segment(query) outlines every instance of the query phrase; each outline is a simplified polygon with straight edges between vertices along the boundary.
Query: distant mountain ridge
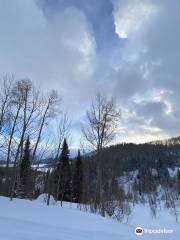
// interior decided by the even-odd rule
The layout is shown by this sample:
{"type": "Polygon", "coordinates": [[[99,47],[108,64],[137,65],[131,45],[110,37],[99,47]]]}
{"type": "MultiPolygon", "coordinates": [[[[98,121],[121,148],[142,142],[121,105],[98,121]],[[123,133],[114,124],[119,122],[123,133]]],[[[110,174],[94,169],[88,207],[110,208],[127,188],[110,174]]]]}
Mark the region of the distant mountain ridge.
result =
{"type": "Polygon", "coordinates": [[[180,136],[176,136],[178,137],[174,137],[162,140],[158,140],[149,142],[151,144],[168,145],[168,146],[175,145],[180,145],[180,136]]]}

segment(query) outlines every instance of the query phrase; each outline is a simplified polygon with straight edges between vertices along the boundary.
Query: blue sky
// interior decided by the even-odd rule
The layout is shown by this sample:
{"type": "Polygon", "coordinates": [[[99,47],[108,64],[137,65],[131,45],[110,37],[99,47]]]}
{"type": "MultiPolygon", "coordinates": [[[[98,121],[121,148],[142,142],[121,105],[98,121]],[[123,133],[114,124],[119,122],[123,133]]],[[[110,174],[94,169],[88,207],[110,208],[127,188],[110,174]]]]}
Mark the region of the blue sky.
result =
{"type": "Polygon", "coordinates": [[[5,73],[13,73],[17,77],[26,77],[30,78],[45,91],[54,88],[58,90],[63,99],[64,107],[69,113],[72,119],[73,135],[76,139],[80,139],[80,126],[85,120],[85,112],[96,92],[100,91],[109,97],[114,96],[122,114],[120,133],[116,141],[129,141],[142,142],[165,137],[180,135],[180,114],[180,69],[179,65],[180,61],[180,29],[178,24],[180,20],[180,0],[174,0],[95,0],[12,0],[0,1],[0,30],[1,34],[0,47],[0,62],[1,76],[5,73]]]}

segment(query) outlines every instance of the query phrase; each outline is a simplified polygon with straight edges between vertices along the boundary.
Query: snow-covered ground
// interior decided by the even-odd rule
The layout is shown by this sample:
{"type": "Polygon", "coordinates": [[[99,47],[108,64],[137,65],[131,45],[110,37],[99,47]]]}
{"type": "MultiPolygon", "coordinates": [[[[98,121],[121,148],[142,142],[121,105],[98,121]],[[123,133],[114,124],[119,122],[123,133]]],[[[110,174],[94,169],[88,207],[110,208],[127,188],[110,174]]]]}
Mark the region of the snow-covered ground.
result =
{"type": "Polygon", "coordinates": [[[146,239],[155,239],[180,240],[180,229],[178,224],[176,224],[174,217],[164,210],[161,214],[159,214],[157,219],[152,219],[149,210],[145,206],[139,205],[135,207],[131,216],[127,224],[120,223],[114,220],[103,218],[100,216],[78,210],[74,205],[66,204],[62,208],[58,205],[46,206],[41,199],[33,201],[15,199],[11,202],[8,198],[0,197],[0,239],[5,240],[91,240],[123,240],[146,239]],[[134,233],[134,228],[138,226],[151,229],[157,229],[162,228],[171,229],[175,232],[171,234],[145,234],[141,236],[136,236],[134,233]]]}
{"type": "Polygon", "coordinates": [[[178,167],[173,168],[175,169],[169,168],[168,167],[168,171],[170,176],[171,177],[173,178],[177,176],[178,169],[180,172],[180,168],[178,167]]]}

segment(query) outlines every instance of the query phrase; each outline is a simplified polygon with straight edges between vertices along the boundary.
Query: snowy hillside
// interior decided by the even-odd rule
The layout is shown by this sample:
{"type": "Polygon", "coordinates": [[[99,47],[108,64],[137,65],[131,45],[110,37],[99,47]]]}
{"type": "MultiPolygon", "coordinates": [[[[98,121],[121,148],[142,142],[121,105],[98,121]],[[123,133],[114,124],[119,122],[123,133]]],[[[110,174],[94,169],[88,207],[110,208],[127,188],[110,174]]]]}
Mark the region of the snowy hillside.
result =
{"type": "Polygon", "coordinates": [[[11,202],[8,198],[0,197],[0,239],[5,240],[84,240],[123,240],[146,239],[165,239],[178,240],[180,235],[179,226],[176,224],[174,219],[169,213],[165,212],[158,216],[160,218],[152,220],[148,210],[144,207],[138,205],[134,210],[134,212],[128,223],[124,224],[110,219],[103,218],[97,215],[81,211],[76,208],[72,205],[66,205],[62,208],[57,205],[52,205],[48,207],[39,200],[34,201],[24,200],[14,200],[11,202]],[[134,230],[136,226],[141,226],[145,228],[162,228],[173,229],[173,234],[145,234],[141,237],[134,235],[134,230]]]}

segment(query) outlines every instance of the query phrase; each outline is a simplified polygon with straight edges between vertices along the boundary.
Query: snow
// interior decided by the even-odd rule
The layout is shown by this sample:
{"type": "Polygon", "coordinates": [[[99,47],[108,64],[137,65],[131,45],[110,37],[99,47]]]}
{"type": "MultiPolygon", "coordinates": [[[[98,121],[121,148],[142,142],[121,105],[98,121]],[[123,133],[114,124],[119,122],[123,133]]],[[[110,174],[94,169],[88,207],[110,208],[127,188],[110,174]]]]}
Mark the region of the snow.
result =
{"type": "MultiPolygon", "coordinates": [[[[180,227],[178,223],[176,223],[176,221],[175,217],[171,211],[163,207],[162,208],[161,210],[157,211],[157,215],[156,217],[152,217],[148,204],[145,205],[141,204],[137,204],[139,205],[135,205],[131,216],[129,220],[129,224],[133,225],[133,226],[139,225],[143,228],[156,229],[171,229],[173,230],[173,234],[171,235],[155,236],[159,239],[178,240],[180,239],[180,227]]],[[[157,238],[152,237],[151,238],[153,240],[157,238]]]]}
{"type": "Polygon", "coordinates": [[[42,172],[47,172],[48,170],[52,171],[52,168],[47,165],[49,164],[41,164],[43,163],[39,164],[32,165],[32,168],[42,172]]]}
{"type": "Polygon", "coordinates": [[[169,168],[168,167],[168,171],[170,176],[171,177],[173,178],[177,176],[178,169],[180,172],[180,168],[178,167],[173,168],[175,169],[169,168]]]}
{"type": "Polygon", "coordinates": [[[131,192],[132,192],[132,186],[134,183],[135,179],[137,176],[139,172],[140,171],[136,170],[134,171],[130,171],[128,172],[124,171],[122,176],[118,177],[117,180],[119,185],[123,188],[125,193],[127,194],[131,192]]]}
{"type": "Polygon", "coordinates": [[[58,205],[53,205],[47,206],[42,202],[43,196],[34,201],[15,199],[13,201],[9,201],[9,199],[4,197],[0,197],[0,239],[5,240],[84,240],[120,240],[149,239],[154,240],[165,239],[178,240],[180,235],[179,226],[168,212],[165,212],[156,219],[152,220],[151,216],[147,211],[146,206],[137,206],[134,208],[132,216],[129,223],[121,223],[111,219],[100,217],[102,216],[81,211],[70,204],[64,204],[62,208],[58,205]],[[170,235],[157,234],[155,235],[146,234],[140,237],[134,234],[134,230],[137,226],[157,228],[162,227],[173,228],[174,233],[170,235]]]}
{"type": "Polygon", "coordinates": [[[152,176],[157,177],[158,175],[158,173],[156,169],[152,168],[151,171],[152,176]]]}

